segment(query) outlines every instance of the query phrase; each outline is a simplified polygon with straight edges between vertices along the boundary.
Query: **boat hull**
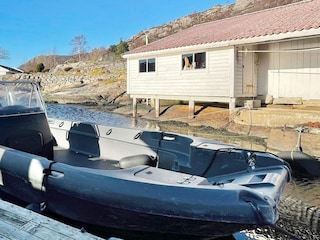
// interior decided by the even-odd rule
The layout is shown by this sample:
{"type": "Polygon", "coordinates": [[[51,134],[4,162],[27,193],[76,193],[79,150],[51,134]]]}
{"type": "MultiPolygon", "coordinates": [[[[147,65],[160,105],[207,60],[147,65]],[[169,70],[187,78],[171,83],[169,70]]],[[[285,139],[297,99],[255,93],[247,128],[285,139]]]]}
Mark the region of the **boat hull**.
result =
{"type": "MultiPolygon", "coordinates": [[[[180,234],[216,237],[225,236],[244,229],[253,228],[258,225],[273,224],[277,219],[276,203],[264,196],[260,196],[243,187],[230,188],[223,186],[210,186],[202,177],[194,177],[194,182],[189,187],[174,185],[161,184],[140,179],[134,180],[141,174],[147,173],[151,176],[153,172],[158,175],[165,174],[166,171],[151,167],[141,166],[125,170],[120,170],[116,173],[109,171],[104,171],[93,173],[82,168],[73,169],[69,166],[57,163],[52,166],[52,174],[46,177],[46,190],[44,194],[47,210],[68,218],[88,224],[100,227],[171,234],[180,234]]],[[[179,178],[186,178],[185,174],[177,173],[171,177],[176,183],[179,178]]],[[[282,177],[287,177],[284,171],[282,177]]]]}
{"type": "Polygon", "coordinates": [[[137,232],[146,232],[152,234],[184,235],[191,236],[211,237],[212,238],[232,235],[232,234],[245,229],[253,229],[257,226],[255,225],[209,221],[205,221],[193,219],[186,219],[173,216],[164,216],[133,211],[133,210],[100,205],[90,202],[62,195],[58,197],[56,193],[56,197],[54,202],[48,203],[48,211],[78,222],[84,226],[98,228],[100,233],[108,233],[109,229],[114,229],[137,232]],[[60,197],[62,201],[55,201],[60,197]]]}
{"type": "Polygon", "coordinates": [[[229,184],[230,180],[236,177],[231,175],[227,180],[219,179],[220,184],[209,183],[206,178],[189,174],[142,165],[125,169],[111,170],[91,169],[84,167],[79,167],[53,161],[31,154],[7,148],[0,148],[4,150],[1,159],[0,166],[3,183],[0,190],[28,203],[33,203],[45,205],[47,210],[67,218],[103,228],[110,228],[171,234],[182,234],[215,237],[229,235],[241,230],[257,226],[274,224],[278,218],[277,205],[282,191],[288,178],[288,170],[282,166],[248,172],[237,173],[238,181],[250,180],[241,184],[229,184]],[[275,194],[263,195],[258,192],[262,191],[271,191],[275,194]],[[263,183],[258,182],[263,179],[263,183]]]}

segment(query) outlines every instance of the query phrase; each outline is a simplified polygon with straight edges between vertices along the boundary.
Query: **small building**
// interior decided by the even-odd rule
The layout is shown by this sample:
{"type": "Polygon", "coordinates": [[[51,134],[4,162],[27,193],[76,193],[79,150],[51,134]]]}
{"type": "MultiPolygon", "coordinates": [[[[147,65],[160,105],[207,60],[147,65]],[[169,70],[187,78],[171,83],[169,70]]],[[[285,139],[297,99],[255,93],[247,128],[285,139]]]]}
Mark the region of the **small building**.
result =
{"type": "Polygon", "coordinates": [[[23,71],[17,68],[9,67],[2,65],[0,65],[0,76],[9,74],[22,73],[23,73],[23,71]]]}
{"type": "Polygon", "coordinates": [[[252,13],[197,25],[144,46],[128,51],[123,57],[127,59],[127,92],[134,101],[134,115],[137,99],[155,99],[156,114],[158,117],[160,100],[177,100],[189,102],[189,109],[194,110],[195,102],[220,102],[229,103],[229,108],[234,109],[237,103],[249,99],[281,98],[320,99],[320,0],[307,0],[296,3],[252,13]]]}

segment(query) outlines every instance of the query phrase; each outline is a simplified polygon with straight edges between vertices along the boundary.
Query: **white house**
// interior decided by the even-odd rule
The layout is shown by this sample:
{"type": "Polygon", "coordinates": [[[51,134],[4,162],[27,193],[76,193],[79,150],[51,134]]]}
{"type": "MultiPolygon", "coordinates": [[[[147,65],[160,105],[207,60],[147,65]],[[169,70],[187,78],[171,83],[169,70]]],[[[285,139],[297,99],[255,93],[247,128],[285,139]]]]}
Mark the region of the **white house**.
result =
{"type": "Polygon", "coordinates": [[[0,76],[9,74],[22,73],[23,73],[23,71],[19,69],[5,66],[1,65],[0,66],[0,76]]]}
{"type": "Polygon", "coordinates": [[[279,7],[202,24],[197,25],[144,46],[129,51],[123,57],[127,59],[127,92],[134,101],[134,108],[136,108],[136,100],[140,98],[155,99],[156,115],[159,115],[159,102],[163,99],[189,101],[190,110],[194,109],[195,102],[224,102],[229,103],[229,108],[233,109],[238,100],[258,98],[263,100],[267,95],[274,98],[293,97],[299,97],[303,99],[320,99],[320,0],[308,0],[279,7]]]}

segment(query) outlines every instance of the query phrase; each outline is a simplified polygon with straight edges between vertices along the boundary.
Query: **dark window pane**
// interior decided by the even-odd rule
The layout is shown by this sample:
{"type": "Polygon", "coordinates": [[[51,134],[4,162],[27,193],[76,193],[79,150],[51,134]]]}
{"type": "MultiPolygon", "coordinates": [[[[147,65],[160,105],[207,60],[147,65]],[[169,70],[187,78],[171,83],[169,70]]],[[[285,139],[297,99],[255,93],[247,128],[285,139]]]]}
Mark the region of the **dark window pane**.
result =
{"type": "Polygon", "coordinates": [[[151,58],[153,59],[148,59],[148,72],[155,72],[155,58],[151,58]]]}
{"type": "Polygon", "coordinates": [[[185,54],[183,55],[182,56],[182,69],[184,70],[193,69],[192,65],[193,61],[193,55],[191,54],[185,54]]]}
{"type": "Polygon", "coordinates": [[[197,69],[202,68],[206,68],[206,55],[203,51],[203,53],[196,53],[195,56],[195,68],[197,69]]]}
{"type": "Polygon", "coordinates": [[[139,72],[146,72],[146,60],[139,60],[139,72]]]}

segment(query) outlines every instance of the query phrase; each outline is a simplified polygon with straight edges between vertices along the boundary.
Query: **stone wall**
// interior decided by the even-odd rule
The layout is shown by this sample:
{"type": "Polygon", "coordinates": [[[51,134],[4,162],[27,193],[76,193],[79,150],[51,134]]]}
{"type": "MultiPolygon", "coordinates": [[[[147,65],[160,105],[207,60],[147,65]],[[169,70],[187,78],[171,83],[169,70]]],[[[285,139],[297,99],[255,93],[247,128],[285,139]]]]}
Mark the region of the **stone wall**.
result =
{"type": "Polygon", "coordinates": [[[69,63],[58,65],[50,71],[45,73],[26,73],[18,74],[6,75],[1,78],[4,80],[28,80],[38,82],[41,86],[43,90],[47,90],[55,88],[61,88],[69,85],[90,83],[103,80],[122,78],[126,75],[126,62],[122,61],[116,62],[99,63],[99,64],[87,62],[69,63]]]}

